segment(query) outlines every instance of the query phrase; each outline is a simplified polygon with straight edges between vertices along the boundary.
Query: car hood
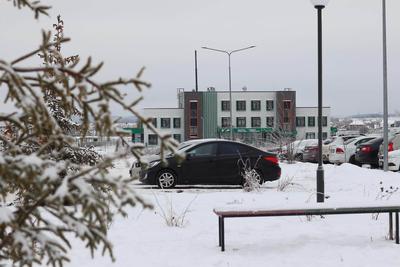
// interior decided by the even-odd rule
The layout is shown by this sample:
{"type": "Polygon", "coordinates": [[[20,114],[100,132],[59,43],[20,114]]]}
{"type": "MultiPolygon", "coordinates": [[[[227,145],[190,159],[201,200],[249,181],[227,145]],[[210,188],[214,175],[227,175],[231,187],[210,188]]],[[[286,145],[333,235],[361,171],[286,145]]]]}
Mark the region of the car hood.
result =
{"type": "MultiPolygon", "coordinates": [[[[150,154],[152,155],[148,155],[142,156],[141,162],[142,161],[144,163],[149,163],[157,160],[161,160],[161,154],[150,154]]],[[[166,160],[171,158],[175,157],[175,154],[168,154],[164,156],[166,160]]],[[[184,153],[180,153],[181,156],[184,157],[184,153]]],[[[135,162],[137,162],[137,159],[135,159],[135,162]]]]}
{"type": "MultiPolygon", "coordinates": [[[[148,163],[156,160],[160,160],[160,155],[158,154],[152,154],[150,155],[146,155],[141,157],[141,162],[146,163],[148,163]]],[[[138,160],[136,157],[133,162],[134,163],[138,162],[138,160]]]]}

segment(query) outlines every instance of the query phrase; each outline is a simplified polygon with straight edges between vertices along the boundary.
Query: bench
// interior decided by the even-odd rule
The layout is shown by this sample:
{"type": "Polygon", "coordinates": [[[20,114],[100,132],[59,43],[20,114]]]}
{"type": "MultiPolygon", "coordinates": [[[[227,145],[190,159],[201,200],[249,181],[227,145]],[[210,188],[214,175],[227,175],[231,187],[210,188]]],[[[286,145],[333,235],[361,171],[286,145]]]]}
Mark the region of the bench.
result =
{"type": "Polygon", "coordinates": [[[252,217],[268,217],[291,216],[300,216],[323,215],[350,214],[362,214],[385,213],[389,213],[389,239],[393,241],[393,212],[395,215],[395,229],[396,227],[395,236],[396,244],[399,244],[399,218],[400,206],[371,206],[369,207],[356,207],[324,208],[289,209],[243,209],[240,207],[237,209],[229,208],[215,208],[214,213],[218,216],[219,228],[219,246],[221,247],[221,251],[225,251],[225,246],[224,219],[227,218],[252,217]]]}

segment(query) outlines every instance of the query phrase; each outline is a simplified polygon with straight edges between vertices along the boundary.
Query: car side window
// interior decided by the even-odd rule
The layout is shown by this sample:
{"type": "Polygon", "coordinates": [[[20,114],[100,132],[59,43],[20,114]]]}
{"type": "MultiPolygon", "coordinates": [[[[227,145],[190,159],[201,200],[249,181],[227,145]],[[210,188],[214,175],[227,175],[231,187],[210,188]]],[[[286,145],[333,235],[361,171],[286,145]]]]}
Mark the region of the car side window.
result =
{"type": "Polygon", "coordinates": [[[239,144],[227,143],[220,143],[219,146],[219,154],[222,155],[233,155],[237,156],[242,155],[248,152],[249,150],[247,147],[239,144]]]}
{"type": "Polygon", "coordinates": [[[360,140],[354,144],[357,146],[357,145],[365,143],[373,139],[374,138],[367,138],[360,140]]]}
{"type": "Polygon", "coordinates": [[[212,143],[210,144],[206,144],[200,145],[189,151],[187,153],[195,157],[210,156],[215,156],[216,154],[217,149],[217,145],[216,143],[212,143]]]}

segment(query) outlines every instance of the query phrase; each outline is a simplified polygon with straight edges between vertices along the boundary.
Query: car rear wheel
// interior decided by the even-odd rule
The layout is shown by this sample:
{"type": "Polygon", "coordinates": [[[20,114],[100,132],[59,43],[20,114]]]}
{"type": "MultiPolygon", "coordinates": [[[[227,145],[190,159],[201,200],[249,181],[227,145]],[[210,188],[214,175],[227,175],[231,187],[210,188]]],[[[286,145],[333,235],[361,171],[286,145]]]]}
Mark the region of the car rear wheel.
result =
{"type": "Polygon", "coordinates": [[[162,188],[172,188],[176,185],[177,179],[175,173],[170,170],[163,170],[159,172],[157,176],[157,182],[159,187],[162,188]]]}
{"type": "Polygon", "coordinates": [[[358,166],[362,166],[361,165],[357,160],[356,162],[355,155],[354,155],[350,157],[349,162],[350,163],[358,166]]]}

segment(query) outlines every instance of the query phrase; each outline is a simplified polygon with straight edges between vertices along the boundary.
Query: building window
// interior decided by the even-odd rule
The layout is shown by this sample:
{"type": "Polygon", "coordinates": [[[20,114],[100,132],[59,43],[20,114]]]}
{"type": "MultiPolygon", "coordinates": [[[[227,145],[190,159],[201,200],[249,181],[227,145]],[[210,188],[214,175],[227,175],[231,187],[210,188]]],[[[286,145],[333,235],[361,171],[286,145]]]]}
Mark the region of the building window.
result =
{"type": "Polygon", "coordinates": [[[305,117],[296,117],[296,126],[299,127],[305,127],[305,117]]]}
{"type": "Polygon", "coordinates": [[[222,126],[223,128],[230,127],[230,122],[229,124],[230,118],[231,117],[223,117],[221,118],[222,120],[222,126]]]}
{"type": "Polygon", "coordinates": [[[171,128],[171,119],[169,118],[161,118],[161,128],[171,128]]]}
{"type": "Polygon", "coordinates": [[[289,123],[289,117],[285,116],[283,119],[284,124],[285,123],[289,123]]]}
{"type": "Polygon", "coordinates": [[[285,110],[287,110],[291,109],[291,101],[289,100],[284,100],[283,102],[283,106],[285,110]]]}
{"type": "Polygon", "coordinates": [[[324,140],[328,138],[327,132],[323,132],[322,135],[322,139],[324,140]]]}
{"type": "Polygon", "coordinates": [[[251,103],[251,110],[254,111],[260,111],[261,109],[261,101],[257,100],[252,100],[251,103]]]}
{"type": "Polygon", "coordinates": [[[307,132],[306,135],[306,139],[315,139],[315,133],[313,132],[307,132]]]}
{"type": "Polygon", "coordinates": [[[315,127],[315,117],[308,117],[308,127],[315,127]]]}
{"type": "Polygon", "coordinates": [[[259,117],[251,117],[251,127],[261,127],[261,118],[259,117]]]}
{"type": "Polygon", "coordinates": [[[237,127],[246,127],[246,117],[237,117],[237,127]]]}
{"type": "Polygon", "coordinates": [[[189,135],[195,137],[198,135],[198,130],[197,126],[190,126],[189,129],[189,135]]]}
{"type": "Polygon", "coordinates": [[[325,127],[327,126],[327,118],[328,117],[324,116],[322,118],[322,126],[325,127]]]}
{"type": "Polygon", "coordinates": [[[266,110],[268,111],[272,111],[274,108],[274,101],[272,100],[267,100],[266,103],[266,110]]]}
{"type": "Polygon", "coordinates": [[[198,112],[198,101],[194,100],[191,100],[190,103],[190,107],[189,120],[190,118],[189,125],[189,136],[193,137],[197,137],[198,135],[198,122],[197,118],[198,112]]]}
{"type": "Polygon", "coordinates": [[[195,118],[191,118],[190,121],[190,126],[194,127],[197,126],[197,119],[195,118]]]}
{"type": "Polygon", "coordinates": [[[190,109],[193,110],[197,110],[197,106],[198,102],[196,101],[190,101],[190,109]]]}
{"type": "Polygon", "coordinates": [[[181,134],[173,134],[173,137],[176,141],[181,142],[181,134]]]}
{"type": "Polygon", "coordinates": [[[230,101],[224,101],[226,100],[222,101],[221,102],[221,110],[224,111],[230,111],[230,101]]]}
{"type": "Polygon", "coordinates": [[[158,136],[155,134],[149,134],[148,137],[148,141],[149,145],[158,145],[158,136]]]}
{"type": "Polygon", "coordinates": [[[197,106],[198,102],[196,101],[191,101],[190,104],[190,116],[193,117],[197,117],[197,108],[198,104],[197,106]]]}
{"type": "Polygon", "coordinates": [[[152,118],[152,123],[155,128],[157,128],[157,118],[152,118]]]}
{"type": "Polygon", "coordinates": [[[245,111],[246,109],[246,101],[236,101],[236,110],[239,111],[245,111]]]}
{"type": "Polygon", "coordinates": [[[173,127],[176,128],[181,128],[181,118],[174,118],[173,121],[173,127]]]}
{"type": "Polygon", "coordinates": [[[274,127],[274,117],[266,117],[266,126],[269,127],[274,127]]]}

